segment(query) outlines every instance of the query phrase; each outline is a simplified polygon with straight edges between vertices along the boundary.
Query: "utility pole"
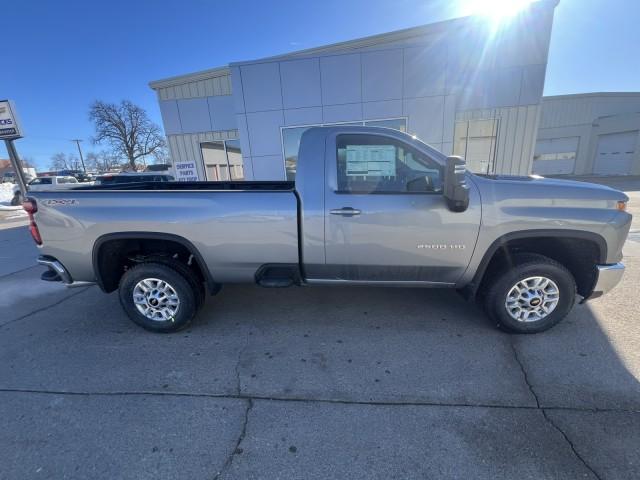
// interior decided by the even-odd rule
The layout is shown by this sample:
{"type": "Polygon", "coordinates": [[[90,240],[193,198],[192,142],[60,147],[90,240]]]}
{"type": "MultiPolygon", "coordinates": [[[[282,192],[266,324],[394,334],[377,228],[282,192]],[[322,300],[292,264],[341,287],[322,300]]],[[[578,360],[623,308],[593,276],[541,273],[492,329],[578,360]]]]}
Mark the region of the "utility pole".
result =
{"type": "Polygon", "coordinates": [[[80,145],[81,139],[73,139],[71,141],[76,143],[78,150],[80,158],[82,164],[83,172],[86,173],[86,168],[84,162],[82,151],[80,145]]]}

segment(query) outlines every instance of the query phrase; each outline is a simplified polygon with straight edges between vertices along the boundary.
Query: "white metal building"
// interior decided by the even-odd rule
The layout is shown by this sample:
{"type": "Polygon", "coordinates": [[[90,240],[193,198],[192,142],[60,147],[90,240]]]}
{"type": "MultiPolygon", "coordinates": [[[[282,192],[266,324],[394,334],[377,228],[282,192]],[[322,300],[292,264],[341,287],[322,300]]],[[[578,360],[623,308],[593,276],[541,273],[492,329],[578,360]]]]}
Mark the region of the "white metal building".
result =
{"type": "Polygon", "coordinates": [[[564,174],[585,175],[640,175],[640,93],[589,93],[583,94],[544,97],[532,171],[542,175],[560,175],[564,174]]]}
{"type": "Polygon", "coordinates": [[[304,130],[310,126],[349,123],[386,126],[409,132],[444,152],[464,155],[471,170],[487,173],[526,174],[530,172],[540,114],[550,34],[556,0],[542,0],[532,4],[515,19],[497,29],[486,18],[466,17],[264,59],[233,63],[229,66],[152,82],[151,86],[157,93],[171,154],[180,178],[208,180],[243,179],[265,180],[294,178],[299,140],[304,130]]]}

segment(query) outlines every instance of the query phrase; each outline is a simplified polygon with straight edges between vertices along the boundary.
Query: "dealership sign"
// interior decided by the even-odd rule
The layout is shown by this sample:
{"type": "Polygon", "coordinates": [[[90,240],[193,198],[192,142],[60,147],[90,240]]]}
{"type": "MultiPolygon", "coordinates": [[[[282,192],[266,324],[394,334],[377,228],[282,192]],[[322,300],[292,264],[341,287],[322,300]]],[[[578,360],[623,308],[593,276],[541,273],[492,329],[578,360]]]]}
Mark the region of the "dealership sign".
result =
{"type": "Polygon", "coordinates": [[[191,161],[189,162],[175,162],[176,180],[179,181],[198,181],[199,179],[195,161],[191,161]]]}
{"type": "Polygon", "coordinates": [[[0,139],[14,139],[22,137],[20,128],[13,102],[9,100],[0,100],[0,139]]]}

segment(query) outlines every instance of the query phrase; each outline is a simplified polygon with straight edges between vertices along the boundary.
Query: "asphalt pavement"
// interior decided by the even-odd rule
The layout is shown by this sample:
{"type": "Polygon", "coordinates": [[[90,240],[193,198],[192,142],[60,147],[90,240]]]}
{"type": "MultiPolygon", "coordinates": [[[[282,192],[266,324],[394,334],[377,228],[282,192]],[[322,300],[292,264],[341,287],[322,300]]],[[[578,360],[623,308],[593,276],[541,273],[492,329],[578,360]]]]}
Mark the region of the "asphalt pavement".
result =
{"type": "MultiPolygon", "coordinates": [[[[121,311],[116,294],[104,295],[95,286],[72,290],[39,281],[42,268],[34,265],[36,250],[24,225],[0,228],[0,479],[78,478],[184,479],[390,479],[438,478],[457,479],[640,479],[640,310],[637,305],[640,280],[640,231],[637,220],[625,249],[626,273],[622,284],[605,297],[577,306],[564,322],[544,334],[514,337],[496,330],[477,308],[450,291],[390,288],[314,288],[264,289],[254,286],[226,286],[218,296],[210,298],[191,329],[172,335],[149,334],[132,324],[121,311]]],[[[640,215],[640,189],[631,191],[632,206],[640,215]]]]}

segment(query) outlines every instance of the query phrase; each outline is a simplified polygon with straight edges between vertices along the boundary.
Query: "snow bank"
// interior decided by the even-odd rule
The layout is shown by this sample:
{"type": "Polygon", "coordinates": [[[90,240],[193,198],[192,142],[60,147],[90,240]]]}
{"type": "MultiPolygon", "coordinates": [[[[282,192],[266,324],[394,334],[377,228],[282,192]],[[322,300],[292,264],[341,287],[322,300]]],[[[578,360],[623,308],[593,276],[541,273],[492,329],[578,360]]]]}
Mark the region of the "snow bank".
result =
{"type": "Polygon", "coordinates": [[[13,190],[14,184],[10,183],[0,183],[0,204],[10,205],[10,203],[14,195],[13,190]]]}

